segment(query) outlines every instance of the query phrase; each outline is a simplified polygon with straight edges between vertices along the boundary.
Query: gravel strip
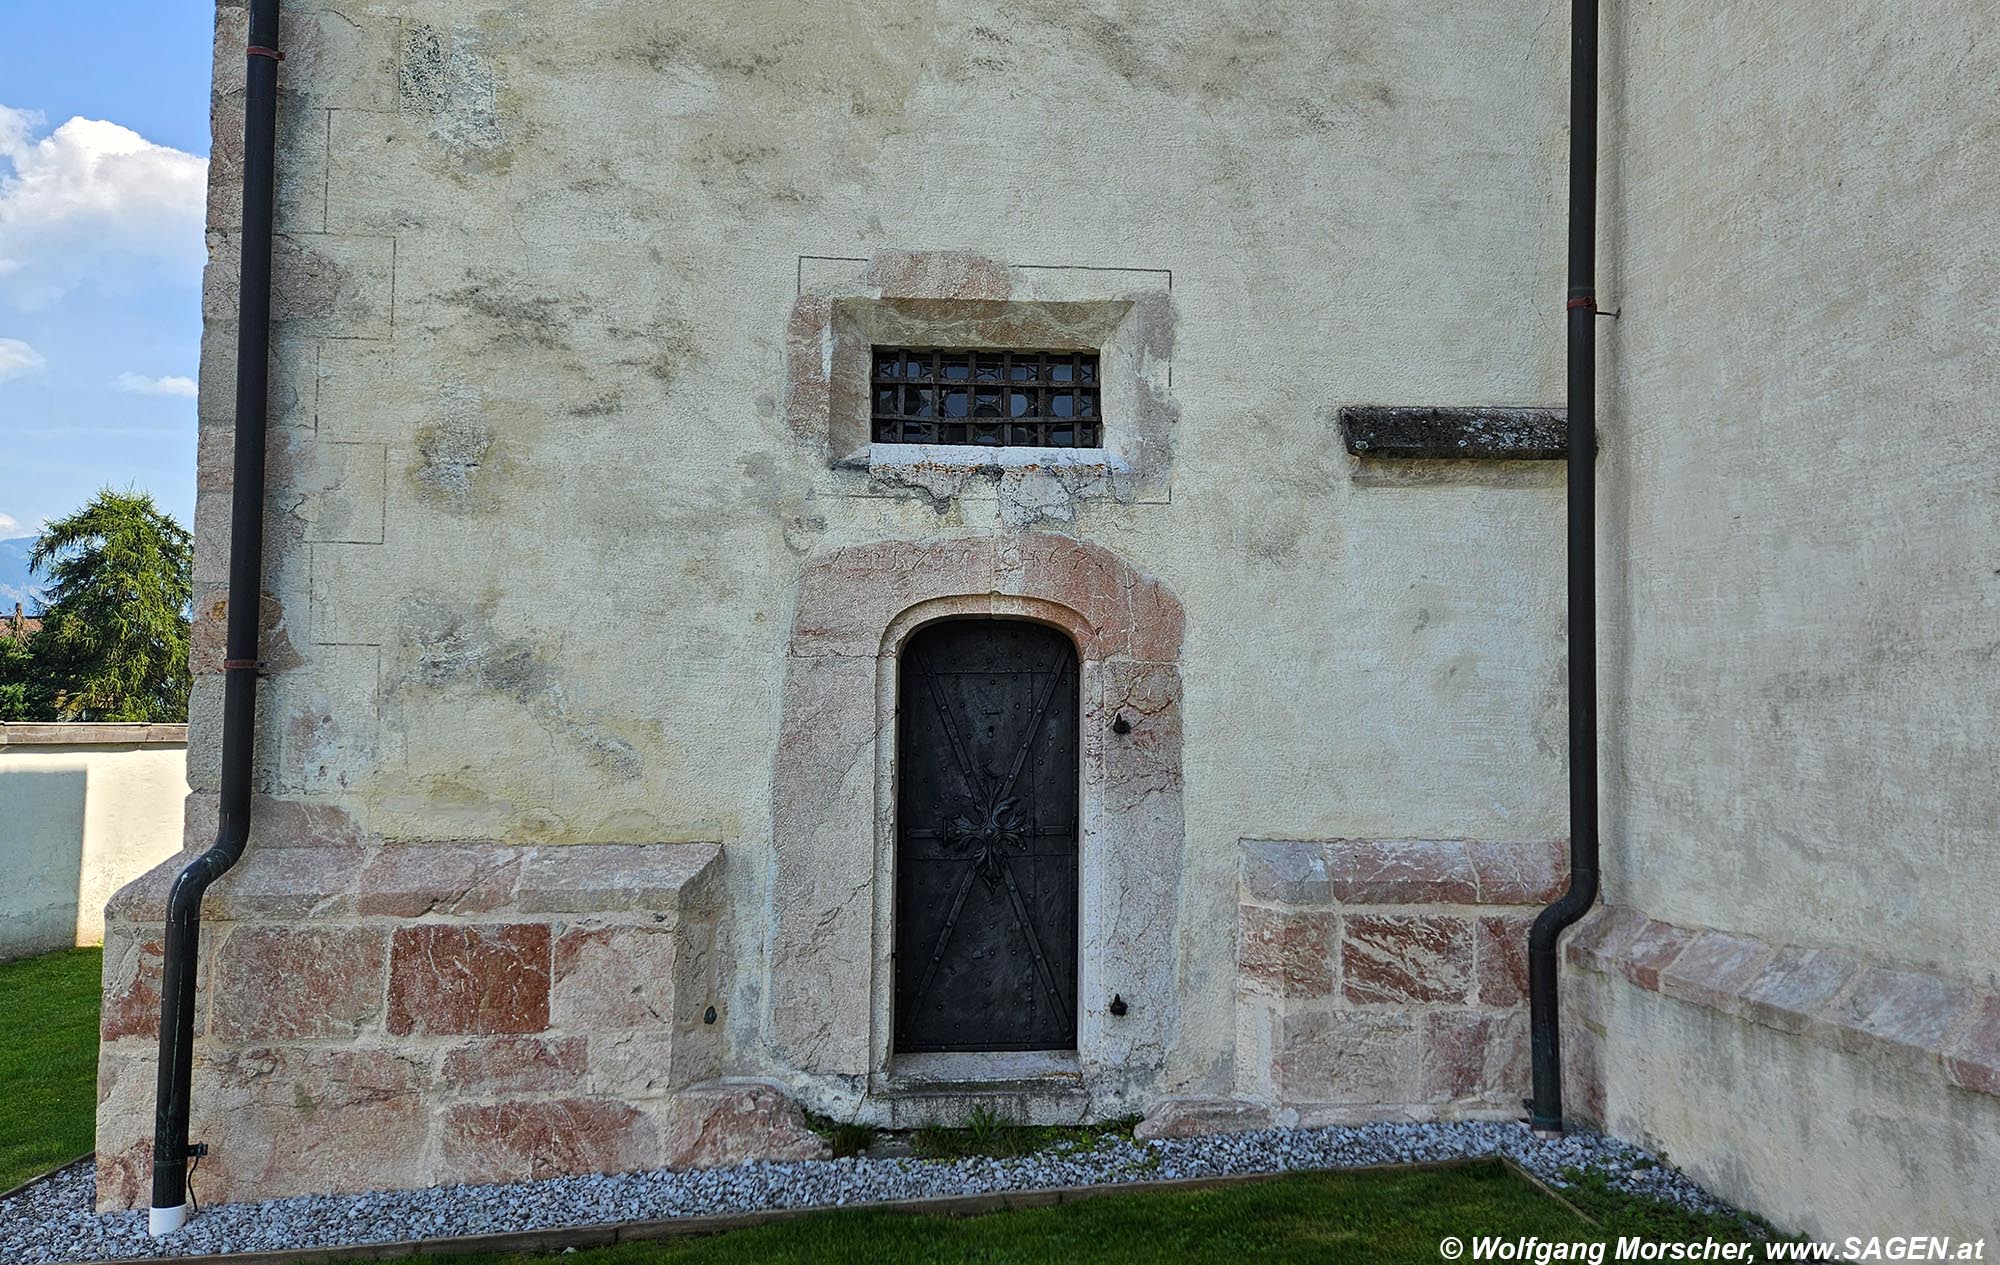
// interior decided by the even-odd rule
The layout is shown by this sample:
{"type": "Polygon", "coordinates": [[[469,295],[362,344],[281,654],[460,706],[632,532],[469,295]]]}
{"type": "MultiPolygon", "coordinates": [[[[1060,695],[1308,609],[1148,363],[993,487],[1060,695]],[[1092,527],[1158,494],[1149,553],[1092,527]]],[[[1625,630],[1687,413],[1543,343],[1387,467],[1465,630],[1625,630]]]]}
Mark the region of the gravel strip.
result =
{"type": "Polygon", "coordinates": [[[182,1230],[162,1240],[147,1237],[144,1211],[98,1215],[91,1210],[95,1166],[83,1164],[0,1204],[0,1261],[33,1263],[290,1249],[744,1212],[767,1208],[844,1205],[986,1192],[1508,1155],[1553,1186],[1564,1186],[1563,1168],[1602,1171],[1616,1188],[1700,1211],[1726,1213],[1732,1209],[1643,1150],[1600,1134],[1579,1132],[1551,1141],[1537,1140],[1519,1124],[1462,1122],[1291,1129],[1146,1142],[1113,1136],[1087,1149],[1054,1150],[1017,1158],[943,1161],[857,1158],[777,1164],[755,1163],[728,1169],[567,1177],[522,1183],[334,1196],[307,1196],[206,1208],[182,1230]]]}

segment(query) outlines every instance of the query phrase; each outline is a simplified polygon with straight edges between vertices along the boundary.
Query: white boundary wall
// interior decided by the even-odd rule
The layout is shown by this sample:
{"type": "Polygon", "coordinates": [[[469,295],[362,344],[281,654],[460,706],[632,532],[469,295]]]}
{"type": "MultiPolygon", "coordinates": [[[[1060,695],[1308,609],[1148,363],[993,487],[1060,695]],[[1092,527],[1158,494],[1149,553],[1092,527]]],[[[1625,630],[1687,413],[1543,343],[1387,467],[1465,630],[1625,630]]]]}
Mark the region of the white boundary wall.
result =
{"type": "Polygon", "coordinates": [[[180,849],[186,781],[186,725],[149,724],[62,724],[0,723],[0,865],[7,877],[0,885],[0,960],[102,941],[104,904],[116,890],[180,849]]]}

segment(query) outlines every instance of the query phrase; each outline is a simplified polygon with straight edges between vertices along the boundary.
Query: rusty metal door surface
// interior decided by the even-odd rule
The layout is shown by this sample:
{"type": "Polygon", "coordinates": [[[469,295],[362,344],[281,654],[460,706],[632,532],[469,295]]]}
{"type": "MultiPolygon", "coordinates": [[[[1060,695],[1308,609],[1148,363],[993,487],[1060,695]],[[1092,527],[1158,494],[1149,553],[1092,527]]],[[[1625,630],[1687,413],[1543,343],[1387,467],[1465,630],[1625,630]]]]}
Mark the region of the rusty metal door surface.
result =
{"type": "Polygon", "coordinates": [[[1065,634],[1043,625],[1008,620],[959,620],[935,624],[911,637],[902,655],[898,717],[898,793],[895,930],[895,1046],[900,1051],[1069,1049],[1075,1047],[1076,1013],[1079,686],[1075,649],[1065,634]]]}

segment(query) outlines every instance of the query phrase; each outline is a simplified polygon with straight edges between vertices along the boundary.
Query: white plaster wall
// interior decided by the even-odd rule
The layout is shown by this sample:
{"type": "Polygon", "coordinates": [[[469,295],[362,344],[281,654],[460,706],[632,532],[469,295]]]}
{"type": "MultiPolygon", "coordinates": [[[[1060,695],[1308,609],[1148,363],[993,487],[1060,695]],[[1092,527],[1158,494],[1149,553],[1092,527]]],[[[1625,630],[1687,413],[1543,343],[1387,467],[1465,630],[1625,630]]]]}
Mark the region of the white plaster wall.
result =
{"type": "Polygon", "coordinates": [[[1723,7],[1672,0],[1608,4],[1608,270],[1603,302],[1625,317],[1603,323],[1608,394],[1603,477],[1607,880],[1615,897],[1658,918],[1748,933],[1771,942],[1834,946],[1992,989],[2000,985],[2000,753],[1993,719],[2000,711],[2000,240],[1992,209],[2000,200],[2000,99],[1981,88],[2000,76],[1992,5],[1958,0],[1908,7],[1814,0],[1723,7]]]}
{"type": "Polygon", "coordinates": [[[1619,975],[1580,974],[1564,991],[1573,1012],[1585,989],[1595,994],[1583,1007],[1602,1017],[1607,1129],[1663,1148],[1670,1160],[1713,1193],[1764,1216],[1785,1232],[1820,1239],[1921,1234],[1993,1241],[2000,1236],[2000,1098],[1942,1085],[1934,1067],[1884,1052],[1846,1052],[1635,987],[1619,975]]]}
{"type": "MultiPolygon", "coordinates": [[[[1994,722],[2000,703],[2000,436],[1992,406],[2000,381],[2000,167],[1991,158],[2000,130],[2000,52],[1990,3],[1956,0],[1914,6],[1804,0],[1726,7],[1683,0],[1626,0],[1606,5],[1606,264],[1601,303],[1624,317],[1600,322],[1606,390],[1601,497],[1606,890],[1658,919],[1743,933],[1774,944],[1825,946],[1991,990],[2000,984],[2000,788],[1994,722]]],[[[1833,1051],[1612,982],[1603,1052],[1614,1131],[1651,1142],[1720,1192],[1801,1231],[1994,1233],[2000,1126],[1991,1098],[1937,1087],[1936,1074],[1833,1051]]]]}
{"type": "MultiPolygon", "coordinates": [[[[1057,529],[1099,542],[1168,583],[1185,604],[1187,858],[1180,997],[1182,1043],[1172,1056],[1180,1086],[1229,1084],[1236,840],[1248,836],[1548,839],[1562,833],[1560,470],[1438,471],[1358,479],[1333,420],[1341,403],[1544,404],[1560,400],[1560,131],[1566,45],[1553,5],[1338,3],[938,3],[498,6],[463,0],[287,4],[268,658],[260,763],[264,790],[345,807],[364,831],[388,837],[546,841],[720,839],[726,848],[737,959],[754,963],[768,900],[771,775],[792,590],[804,559],[847,544],[1004,531],[991,491],[938,507],[910,491],[843,484],[785,427],[783,338],[805,257],[955,249],[1006,263],[1173,271],[1175,437],[1165,497],[1085,500],[1057,529]]],[[[197,579],[213,599],[224,576],[234,231],[227,156],[217,163],[197,579]]],[[[214,790],[221,678],[203,674],[195,703],[194,785],[214,790]]],[[[740,1062],[754,1064],[761,982],[746,969],[729,1019],[740,1062]]],[[[219,119],[234,126],[241,11],[224,8],[219,119]]]]}
{"type": "Polygon", "coordinates": [[[103,907],[114,892],[177,851],[181,844],[186,756],[186,739],[169,740],[158,731],[181,731],[179,726],[117,725],[66,726],[89,734],[55,734],[56,725],[0,725],[0,863],[10,878],[0,889],[0,959],[103,941],[103,907]]]}

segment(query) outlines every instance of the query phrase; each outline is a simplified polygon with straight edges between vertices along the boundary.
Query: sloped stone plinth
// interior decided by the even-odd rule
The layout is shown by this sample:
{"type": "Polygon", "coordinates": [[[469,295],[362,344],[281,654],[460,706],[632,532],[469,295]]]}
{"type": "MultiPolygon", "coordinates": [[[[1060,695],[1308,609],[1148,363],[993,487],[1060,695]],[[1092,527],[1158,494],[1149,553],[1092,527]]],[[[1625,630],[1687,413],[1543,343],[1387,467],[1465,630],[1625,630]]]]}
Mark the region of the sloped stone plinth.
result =
{"type": "MultiPolygon", "coordinates": [[[[282,825],[311,816],[275,803],[258,805],[266,830],[204,904],[191,1138],[208,1145],[197,1186],[204,1202],[542,1177],[803,1155],[809,1133],[783,1094],[702,1091],[683,1107],[676,1095],[721,1070],[715,944],[721,850],[717,844],[523,846],[374,843],[320,821],[307,842],[285,835],[282,825]],[[689,1119],[708,1121],[688,1145],[689,1119]]],[[[98,1206],[107,1210],[144,1205],[148,1196],[165,893],[187,858],[180,855],[128,886],[108,907],[98,1125],[98,1206]]]]}

